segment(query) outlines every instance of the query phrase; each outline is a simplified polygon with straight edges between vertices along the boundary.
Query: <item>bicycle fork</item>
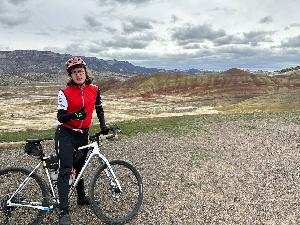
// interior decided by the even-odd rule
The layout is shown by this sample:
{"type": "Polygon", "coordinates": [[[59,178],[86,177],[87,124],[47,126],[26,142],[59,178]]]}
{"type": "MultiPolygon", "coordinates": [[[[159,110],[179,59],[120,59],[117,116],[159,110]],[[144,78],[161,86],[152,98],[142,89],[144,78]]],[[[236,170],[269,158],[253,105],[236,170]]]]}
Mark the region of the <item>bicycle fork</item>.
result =
{"type": "MultiPolygon", "coordinates": [[[[93,156],[97,156],[99,159],[100,163],[104,163],[106,166],[105,172],[110,182],[110,184],[114,189],[118,190],[118,194],[122,192],[122,189],[120,183],[117,178],[109,162],[106,157],[102,154],[100,153],[99,148],[96,142],[94,142],[87,147],[90,147],[92,149],[90,154],[88,154],[88,157],[83,167],[78,175],[74,184],[73,183],[73,188],[77,185],[79,181],[83,174],[83,173],[93,156]]],[[[84,148],[79,148],[79,150],[82,149],[84,148]]]]}

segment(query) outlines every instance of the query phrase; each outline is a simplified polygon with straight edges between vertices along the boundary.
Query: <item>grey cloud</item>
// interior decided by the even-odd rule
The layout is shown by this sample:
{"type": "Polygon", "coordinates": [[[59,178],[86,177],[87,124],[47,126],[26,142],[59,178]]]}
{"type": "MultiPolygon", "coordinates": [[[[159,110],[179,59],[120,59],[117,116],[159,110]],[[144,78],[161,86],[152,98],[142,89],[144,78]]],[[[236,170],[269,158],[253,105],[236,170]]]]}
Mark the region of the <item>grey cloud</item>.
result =
{"type": "Polygon", "coordinates": [[[145,35],[140,35],[131,37],[123,36],[115,37],[113,38],[115,39],[102,41],[101,45],[105,47],[114,48],[123,48],[138,49],[142,49],[146,47],[150,44],[150,42],[156,39],[155,36],[154,36],[150,34],[143,34],[145,35]]]}
{"type": "Polygon", "coordinates": [[[87,29],[92,32],[104,31],[110,33],[116,33],[117,31],[118,30],[112,27],[106,26],[101,22],[94,16],[87,15],[89,16],[85,16],[84,19],[87,25],[87,29]]]}
{"type": "Polygon", "coordinates": [[[242,36],[235,35],[237,36],[232,35],[228,35],[215,39],[213,43],[217,46],[224,45],[239,44],[255,46],[263,42],[272,42],[272,40],[271,35],[276,32],[274,31],[253,31],[249,32],[246,32],[242,34],[242,36]]]}
{"type": "Polygon", "coordinates": [[[61,34],[72,35],[77,32],[86,32],[86,28],[84,27],[69,26],[67,30],[65,27],[60,27],[58,28],[58,32],[63,33],[61,34]]]}
{"type": "Polygon", "coordinates": [[[178,21],[179,19],[176,15],[172,15],[171,18],[171,22],[174,23],[178,21]]]}
{"type": "Polygon", "coordinates": [[[192,44],[199,44],[202,42],[209,41],[215,45],[215,46],[219,46],[237,44],[248,45],[255,46],[263,42],[272,42],[271,35],[275,33],[275,31],[256,31],[246,32],[241,35],[228,35],[223,29],[217,30],[214,29],[209,25],[206,24],[204,25],[193,26],[189,24],[182,27],[176,28],[172,35],[173,40],[175,40],[178,44],[182,46],[186,49],[190,49],[196,47],[196,45],[192,46],[192,44]]]}
{"type": "Polygon", "coordinates": [[[130,33],[139,31],[148,30],[153,28],[150,21],[146,19],[134,18],[125,23],[123,23],[123,29],[124,33],[130,33]]]}
{"type": "Polygon", "coordinates": [[[296,48],[300,48],[300,35],[297,36],[293,37],[292,37],[281,43],[281,47],[296,48]]]}
{"type": "Polygon", "coordinates": [[[268,48],[245,46],[223,46],[223,47],[200,49],[196,51],[173,52],[172,54],[157,55],[149,53],[145,51],[124,51],[120,52],[116,51],[110,54],[109,52],[104,52],[102,53],[108,57],[120,58],[132,61],[136,65],[151,67],[170,69],[182,69],[195,68],[207,70],[225,70],[233,67],[257,70],[257,69],[270,70],[285,68],[286,59],[296,63],[299,63],[300,51],[294,52],[282,51],[278,52],[268,48]]]}
{"type": "Polygon", "coordinates": [[[89,54],[88,47],[85,43],[78,42],[74,42],[68,45],[63,49],[60,50],[60,52],[67,52],[72,55],[82,56],[83,55],[87,55],[89,54]]]}
{"type": "Polygon", "coordinates": [[[97,20],[94,16],[85,16],[84,19],[88,26],[91,27],[95,28],[96,27],[102,27],[102,23],[97,20]]]}
{"type": "Polygon", "coordinates": [[[22,4],[28,1],[26,0],[8,0],[8,2],[12,4],[17,6],[22,4]]]}
{"type": "Polygon", "coordinates": [[[97,41],[93,41],[88,47],[88,51],[92,53],[97,53],[105,51],[107,48],[108,47],[104,47],[101,43],[102,42],[97,41]]]}
{"type": "Polygon", "coordinates": [[[265,16],[267,17],[263,17],[259,22],[260,23],[269,23],[273,22],[273,18],[270,16],[265,16]]]}
{"type": "Polygon", "coordinates": [[[139,4],[151,1],[149,0],[113,0],[120,3],[128,3],[139,4]]]}
{"type": "Polygon", "coordinates": [[[137,49],[141,49],[145,48],[148,44],[149,43],[144,41],[138,40],[131,40],[123,37],[115,40],[103,41],[102,44],[107,47],[118,48],[124,48],[137,49]]]}
{"type": "Polygon", "coordinates": [[[184,49],[200,49],[202,46],[199,44],[195,44],[191,43],[193,44],[188,44],[183,46],[184,49]]]}
{"type": "Polygon", "coordinates": [[[10,14],[0,15],[0,24],[2,24],[7,27],[14,27],[19,25],[24,24],[28,22],[30,18],[30,14],[28,12],[24,12],[23,14],[16,15],[10,14]]]}
{"type": "Polygon", "coordinates": [[[243,33],[244,37],[244,42],[246,42],[252,45],[256,45],[261,42],[272,42],[272,40],[271,35],[275,33],[275,31],[250,31],[252,32],[243,33]]]}
{"type": "Polygon", "coordinates": [[[112,27],[105,26],[104,29],[106,31],[110,33],[116,33],[118,30],[112,27]]]}
{"type": "Polygon", "coordinates": [[[209,11],[216,12],[224,12],[228,14],[232,14],[236,12],[236,9],[231,8],[227,7],[216,7],[214,8],[209,10],[209,11]]]}
{"type": "Polygon", "coordinates": [[[180,27],[176,28],[172,34],[172,36],[173,40],[177,41],[180,45],[185,45],[189,43],[198,43],[204,41],[204,40],[213,41],[218,38],[222,37],[226,35],[226,33],[223,29],[218,30],[214,30],[211,26],[207,24],[194,26],[190,24],[187,24],[182,27],[180,27]]]}
{"type": "Polygon", "coordinates": [[[258,48],[256,48],[248,46],[227,46],[219,49],[217,50],[218,54],[226,54],[235,57],[256,57],[263,54],[272,54],[272,51],[268,49],[258,48]]]}
{"type": "Polygon", "coordinates": [[[300,27],[300,23],[294,23],[289,25],[291,26],[289,27],[300,27]]]}
{"type": "Polygon", "coordinates": [[[104,30],[102,29],[106,30],[102,23],[95,18],[95,16],[93,16],[87,15],[89,16],[85,16],[84,19],[87,25],[87,29],[92,32],[96,32],[104,30]]]}
{"type": "Polygon", "coordinates": [[[191,61],[198,62],[198,65],[203,65],[205,69],[211,69],[215,70],[218,69],[223,70],[223,69],[235,67],[240,68],[260,69],[267,68],[271,68],[277,65],[272,64],[275,61],[270,61],[270,57],[271,59],[278,57],[273,53],[271,49],[267,49],[258,47],[242,46],[225,46],[213,49],[209,51],[207,50],[200,50],[193,54],[188,56],[191,61]],[[258,64],[262,68],[257,68],[258,64]]]}
{"type": "Polygon", "coordinates": [[[300,27],[300,23],[294,23],[290,24],[290,25],[285,27],[285,30],[289,30],[289,29],[294,27],[299,28],[300,27]]]}
{"type": "Polygon", "coordinates": [[[116,3],[123,4],[127,4],[140,5],[144,3],[150,2],[152,0],[98,0],[98,1],[100,5],[105,4],[111,4],[116,3]]]}
{"type": "Polygon", "coordinates": [[[35,35],[44,36],[50,36],[50,34],[48,32],[42,31],[40,32],[35,33],[35,35]]]}
{"type": "Polygon", "coordinates": [[[0,14],[9,12],[10,10],[9,4],[5,1],[3,1],[2,3],[1,1],[0,14]]]}
{"type": "Polygon", "coordinates": [[[237,36],[231,35],[228,35],[221,37],[214,40],[214,45],[219,46],[223,45],[238,44],[246,44],[247,42],[241,38],[237,36]]]}
{"type": "Polygon", "coordinates": [[[224,47],[216,49],[213,48],[209,49],[201,49],[197,51],[191,52],[188,51],[179,53],[175,52],[172,54],[167,54],[158,56],[154,55],[152,56],[147,55],[147,57],[142,53],[127,53],[126,55],[122,55],[122,57],[134,61],[135,65],[141,65],[151,67],[171,69],[177,68],[178,69],[182,69],[195,68],[209,70],[223,70],[234,67],[241,68],[249,68],[258,69],[254,67],[258,65],[263,65],[263,68],[268,67],[274,66],[276,65],[270,65],[269,57],[273,59],[269,51],[265,55],[263,49],[256,49],[249,47],[228,47],[224,47]]]}
{"type": "Polygon", "coordinates": [[[23,7],[23,5],[21,8],[22,3],[24,3],[28,0],[11,0],[5,1],[1,2],[0,13],[0,25],[2,24],[3,26],[8,27],[14,27],[23,24],[27,23],[29,20],[31,15],[31,11],[23,7]]]}
{"type": "Polygon", "coordinates": [[[11,14],[17,14],[25,10],[22,8],[18,6],[20,6],[28,0],[3,0],[1,1],[0,14],[4,13],[8,15],[11,14]]]}
{"type": "Polygon", "coordinates": [[[199,49],[196,51],[188,53],[184,53],[186,58],[187,57],[190,59],[211,58],[215,59],[217,61],[221,58],[227,58],[231,59],[240,58],[245,58],[254,57],[263,53],[265,50],[258,48],[248,46],[244,46],[236,45],[234,46],[226,46],[211,48],[203,48],[199,49]]]}

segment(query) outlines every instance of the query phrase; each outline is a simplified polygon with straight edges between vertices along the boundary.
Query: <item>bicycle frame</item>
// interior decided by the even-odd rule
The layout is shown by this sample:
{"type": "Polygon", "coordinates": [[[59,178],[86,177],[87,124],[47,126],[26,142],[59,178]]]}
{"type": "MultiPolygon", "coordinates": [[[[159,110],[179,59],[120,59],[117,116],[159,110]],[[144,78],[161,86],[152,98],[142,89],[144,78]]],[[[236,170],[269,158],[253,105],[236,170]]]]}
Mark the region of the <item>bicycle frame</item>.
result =
{"type": "MultiPolygon", "coordinates": [[[[111,185],[116,188],[121,192],[122,192],[121,186],[108,160],[100,151],[99,145],[95,142],[81,147],[77,150],[89,149],[88,156],[85,162],[83,167],[77,177],[73,183],[70,188],[69,197],[71,196],[81,178],[82,178],[84,172],[92,158],[96,155],[100,160],[99,161],[104,163],[107,167],[105,170],[106,174],[109,179],[111,185]]],[[[31,176],[41,165],[43,162],[43,168],[45,168],[46,176],[47,176],[51,192],[52,192],[52,199],[55,200],[55,203],[59,204],[58,196],[56,196],[50,176],[48,168],[46,167],[45,160],[48,158],[43,158],[35,167],[20,185],[10,198],[9,198],[7,202],[8,206],[15,207],[28,207],[38,209],[46,212],[53,209],[54,205],[52,204],[48,207],[44,206],[39,202],[31,202],[27,204],[12,203],[11,201],[18,193],[22,191],[25,186],[28,182],[31,176]]]]}
{"type": "MultiPolygon", "coordinates": [[[[50,175],[49,170],[46,165],[46,159],[49,157],[42,157],[42,159],[35,167],[20,185],[17,189],[7,201],[7,206],[16,207],[27,207],[37,209],[46,212],[55,208],[55,202],[58,206],[59,202],[58,197],[55,192],[50,175]],[[49,184],[53,202],[48,206],[50,207],[42,206],[42,202],[30,202],[26,204],[14,203],[13,204],[12,199],[20,192],[21,192],[29,181],[31,176],[41,165],[45,171],[49,184]]],[[[85,170],[93,157],[96,156],[98,157],[100,162],[107,166],[106,167],[105,172],[109,180],[112,187],[117,189],[119,193],[123,191],[120,184],[107,158],[101,153],[100,149],[99,138],[98,141],[94,141],[90,144],[78,148],[78,150],[89,149],[88,156],[80,172],[75,180],[71,185],[68,197],[70,197],[75,189],[78,183],[82,177],[85,170]]],[[[118,136],[115,133],[114,136],[118,136]]]]}
{"type": "Polygon", "coordinates": [[[119,190],[121,193],[122,189],[121,186],[113,170],[112,169],[110,164],[106,157],[100,152],[99,146],[96,141],[92,143],[78,148],[78,150],[87,149],[91,149],[93,150],[89,150],[88,157],[86,160],[84,165],[77,177],[75,181],[71,187],[71,191],[69,193],[69,198],[72,194],[72,193],[83,175],[84,172],[91,159],[95,156],[97,156],[106,164],[107,168],[105,171],[107,176],[109,179],[112,186],[116,186],[119,190]]]}

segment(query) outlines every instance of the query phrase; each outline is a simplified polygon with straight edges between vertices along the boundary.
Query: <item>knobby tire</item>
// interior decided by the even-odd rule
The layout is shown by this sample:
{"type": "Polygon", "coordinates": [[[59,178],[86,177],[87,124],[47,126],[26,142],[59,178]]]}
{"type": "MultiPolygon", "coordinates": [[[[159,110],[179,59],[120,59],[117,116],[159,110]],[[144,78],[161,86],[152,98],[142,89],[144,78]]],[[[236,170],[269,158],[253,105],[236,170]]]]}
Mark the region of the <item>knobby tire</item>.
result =
{"type": "Polygon", "coordinates": [[[112,190],[109,179],[106,174],[105,171],[107,167],[106,164],[99,167],[96,170],[92,179],[90,185],[89,195],[91,199],[91,205],[94,211],[98,218],[105,222],[109,224],[123,224],[133,219],[137,214],[141,206],[143,198],[143,185],[142,178],[137,170],[134,166],[127,162],[122,160],[114,160],[110,162],[110,163],[113,170],[122,188],[122,192],[119,194],[119,198],[116,198],[112,195],[116,194],[114,190],[112,190]]]}

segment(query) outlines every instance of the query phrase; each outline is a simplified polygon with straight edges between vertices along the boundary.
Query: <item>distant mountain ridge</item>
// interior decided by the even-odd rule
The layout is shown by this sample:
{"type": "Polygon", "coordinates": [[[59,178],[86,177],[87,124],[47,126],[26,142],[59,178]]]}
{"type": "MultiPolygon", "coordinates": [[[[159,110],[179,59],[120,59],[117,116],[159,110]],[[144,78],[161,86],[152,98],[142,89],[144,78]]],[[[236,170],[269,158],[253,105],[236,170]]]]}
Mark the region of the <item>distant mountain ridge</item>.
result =
{"type": "MultiPolygon", "coordinates": [[[[48,81],[53,78],[65,74],[64,63],[73,55],[67,54],[61,54],[48,51],[26,50],[17,50],[13,51],[0,51],[0,77],[8,75],[14,75],[14,78],[10,77],[10,79],[15,79],[15,81],[23,81],[27,80],[42,81],[48,81]]],[[[134,65],[126,61],[110,60],[105,60],[94,57],[88,57],[80,56],[85,60],[88,65],[88,68],[93,75],[109,75],[113,74],[126,75],[146,74],[160,71],[156,68],[147,68],[134,65]]]]}

